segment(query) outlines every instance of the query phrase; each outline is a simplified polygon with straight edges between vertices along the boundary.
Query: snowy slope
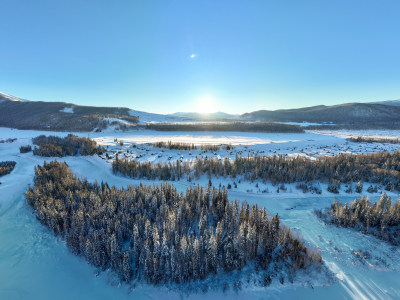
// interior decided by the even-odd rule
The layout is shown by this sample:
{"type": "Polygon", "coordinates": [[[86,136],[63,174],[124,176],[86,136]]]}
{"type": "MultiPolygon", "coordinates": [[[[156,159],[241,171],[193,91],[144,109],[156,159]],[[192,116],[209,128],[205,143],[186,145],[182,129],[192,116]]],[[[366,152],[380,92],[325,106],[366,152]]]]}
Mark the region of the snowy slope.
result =
{"type": "Polygon", "coordinates": [[[8,94],[5,93],[0,91],[0,100],[1,102],[2,98],[7,100],[14,101],[27,101],[29,100],[22,99],[12,95],[8,94]]]}
{"type": "Polygon", "coordinates": [[[72,113],[70,114],[74,113],[74,109],[73,106],[69,106],[71,107],[66,107],[59,111],[61,112],[68,113],[72,113]]]}
{"type": "Polygon", "coordinates": [[[396,100],[388,100],[384,101],[372,102],[370,103],[376,104],[380,104],[392,106],[400,106],[400,99],[396,100]]]}
{"type": "Polygon", "coordinates": [[[145,124],[153,122],[157,123],[170,122],[180,122],[184,121],[184,118],[168,115],[149,113],[140,111],[132,110],[128,113],[132,116],[139,117],[139,120],[140,118],[139,124],[145,124]]]}

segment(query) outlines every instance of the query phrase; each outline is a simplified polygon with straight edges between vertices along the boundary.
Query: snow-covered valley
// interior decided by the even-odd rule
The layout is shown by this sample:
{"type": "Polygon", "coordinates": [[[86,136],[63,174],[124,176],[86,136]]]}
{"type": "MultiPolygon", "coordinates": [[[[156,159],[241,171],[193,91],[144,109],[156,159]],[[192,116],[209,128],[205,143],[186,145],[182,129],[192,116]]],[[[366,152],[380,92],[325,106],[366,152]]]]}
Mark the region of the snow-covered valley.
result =
{"type": "MultiPolygon", "coordinates": [[[[265,207],[273,215],[278,213],[283,223],[301,233],[308,245],[320,249],[324,263],[329,271],[330,275],[312,274],[303,274],[292,283],[282,285],[275,279],[270,287],[262,288],[249,284],[238,291],[230,289],[224,293],[220,290],[210,290],[206,293],[198,292],[189,293],[140,283],[129,285],[123,283],[111,272],[100,272],[81,257],[77,257],[69,251],[65,243],[39,222],[26,202],[24,193],[33,182],[34,166],[54,159],[35,156],[31,153],[19,154],[19,146],[31,143],[30,139],[40,134],[66,135],[66,133],[56,133],[15,130],[0,128],[0,139],[17,138],[14,143],[0,143],[0,161],[12,160],[18,162],[13,172],[0,178],[0,298],[5,299],[36,299],[51,298],[64,299],[79,298],[92,299],[96,298],[105,299],[194,298],[230,298],[329,299],[347,298],[360,299],[387,299],[400,298],[400,269],[399,248],[353,230],[326,225],[315,216],[314,210],[328,207],[334,198],[347,202],[355,199],[359,194],[346,194],[342,189],[338,195],[330,194],[322,184],[322,195],[303,193],[295,188],[295,184],[287,185],[287,191],[277,193],[276,188],[269,183],[241,181],[237,188],[229,191],[230,200],[236,199],[265,207]],[[359,258],[355,253],[359,249],[367,250],[371,254],[368,259],[359,258]]],[[[137,131],[122,133],[90,133],[90,137],[106,147],[111,157],[119,152],[119,156],[146,161],[191,160],[195,157],[217,157],[234,159],[237,154],[241,156],[282,154],[315,157],[322,155],[333,155],[341,153],[368,153],[378,151],[396,151],[400,146],[396,144],[350,143],[344,139],[351,135],[356,136],[362,134],[357,132],[345,133],[340,132],[291,134],[231,133],[194,133],[137,131]],[[205,152],[200,150],[184,151],[156,148],[148,143],[167,141],[201,144],[232,144],[234,149],[205,152]]],[[[158,182],[146,180],[136,180],[114,175],[111,170],[111,159],[104,157],[69,157],[58,159],[66,162],[74,172],[92,182],[96,180],[120,187],[141,182],[151,185],[158,182]]],[[[207,185],[209,178],[202,177],[191,184],[185,180],[172,183],[182,192],[190,185],[207,185]]],[[[226,185],[233,179],[213,178],[213,186],[226,185]]],[[[370,132],[370,136],[398,136],[396,132],[370,132]]],[[[371,194],[364,192],[373,202],[379,198],[380,192],[371,194]]],[[[390,191],[393,201],[397,200],[398,194],[390,191]]],[[[89,134],[81,133],[76,135],[85,136],[89,134]]]]}

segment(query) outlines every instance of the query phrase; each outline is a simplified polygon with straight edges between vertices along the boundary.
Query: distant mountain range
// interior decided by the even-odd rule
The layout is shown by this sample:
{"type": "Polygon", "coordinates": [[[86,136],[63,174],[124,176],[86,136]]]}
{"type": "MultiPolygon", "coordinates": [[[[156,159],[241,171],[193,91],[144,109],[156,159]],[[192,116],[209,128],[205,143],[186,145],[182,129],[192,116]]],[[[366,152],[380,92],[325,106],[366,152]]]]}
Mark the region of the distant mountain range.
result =
{"type": "Polygon", "coordinates": [[[229,114],[227,113],[222,112],[208,113],[185,112],[176,112],[178,113],[171,114],[169,115],[175,117],[179,117],[194,120],[199,120],[210,121],[208,120],[214,121],[218,120],[235,119],[240,119],[240,115],[229,114]]]}
{"type": "Polygon", "coordinates": [[[243,119],[258,121],[283,122],[300,122],[325,123],[343,124],[366,123],[398,123],[400,120],[400,105],[396,102],[388,102],[364,103],[350,103],[338,105],[328,106],[323,105],[296,109],[288,109],[271,111],[265,110],[261,110],[241,115],[243,119]]]}
{"type": "Polygon", "coordinates": [[[171,115],[173,116],[180,116],[191,120],[210,121],[251,121],[284,122],[330,124],[357,124],[368,123],[372,124],[393,123],[400,123],[400,100],[385,101],[368,103],[350,103],[338,105],[327,106],[323,105],[293,109],[267,110],[260,110],[240,115],[232,115],[221,112],[209,114],[191,113],[177,113],[171,115]]]}
{"type": "Polygon", "coordinates": [[[110,128],[123,130],[137,128],[137,124],[143,125],[153,122],[164,122],[168,123],[206,121],[210,122],[217,121],[252,121],[305,123],[334,124],[348,128],[370,128],[379,126],[400,128],[400,100],[394,100],[365,103],[351,103],[328,106],[323,105],[293,109],[269,110],[260,110],[240,115],[236,115],[219,112],[207,114],[192,112],[180,112],[168,115],[156,114],[132,110],[124,107],[104,107],[84,106],[63,102],[28,101],[11,95],[0,92],[0,126],[21,129],[28,129],[62,131],[98,131],[110,128]]]}

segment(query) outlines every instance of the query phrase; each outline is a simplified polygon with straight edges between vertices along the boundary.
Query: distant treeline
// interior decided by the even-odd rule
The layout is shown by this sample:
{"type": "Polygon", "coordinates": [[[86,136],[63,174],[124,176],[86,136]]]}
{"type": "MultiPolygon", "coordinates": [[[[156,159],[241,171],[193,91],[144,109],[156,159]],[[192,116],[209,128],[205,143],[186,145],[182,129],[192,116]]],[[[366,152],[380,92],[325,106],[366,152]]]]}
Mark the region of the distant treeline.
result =
{"type": "Polygon", "coordinates": [[[16,162],[14,161],[3,161],[1,162],[0,163],[0,177],[8,174],[11,173],[14,168],[16,164],[16,162]]]}
{"type": "Polygon", "coordinates": [[[78,153],[83,156],[105,153],[105,150],[103,146],[97,146],[97,142],[89,138],[83,137],[78,137],[74,135],[70,134],[63,138],[55,136],[49,136],[41,135],[32,139],[33,144],[40,146],[34,148],[33,153],[35,155],[46,157],[53,157],[76,156],[78,153]]]}
{"type": "Polygon", "coordinates": [[[373,235],[394,245],[400,245],[400,232],[399,228],[400,224],[400,203],[399,199],[393,206],[390,196],[388,198],[386,194],[382,194],[379,200],[373,204],[365,197],[355,199],[352,203],[344,205],[335,199],[333,203],[329,209],[324,211],[320,210],[315,211],[317,215],[326,222],[342,227],[351,227],[356,228],[364,233],[373,235]]]}
{"type": "Polygon", "coordinates": [[[262,284],[269,285],[272,277],[277,276],[282,268],[291,277],[297,270],[315,266],[321,266],[321,255],[307,248],[299,237],[287,227],[281,224],[278,215],[271,218],[264,209],[244,203],[230,202],[226,190],[195,187],[187,189],[185,194],[179,192],[171,185],[129,187],[120,189],[103,184],[89,183],[76,178],[65,163],[54,161],[35,168],[34,186],[26,192],[27,203],[35,209],[38,218],[41,222],[63,238],[74,253],[82,255],[92,264],[103,269],[113,268],[127,283],[133,278],[143,279],[152,284],[179,283],[205,279],[208,275],[239,270],[246,266],[254,267],[264,276],[262,284]]]}
{"type": "Polygon", "coordinates": [[[345,129],[352,130],[365,130],[369,129],[382,130],[396,130],[400,129],[400,122],[395,121],[375,122],[363,121],[353,123],[333,124],[328,124],[314,125],[310,125],[303,128],[309,130],[341,130],[345,129]]]}
{"type": "Polygon", "coordinates": [[[154,147],[170,149],[171,150],[195,150],[200,149],[203,151],[217,151],[221,149],[221,147],[225,149],[226,150],[230,150],[234,147],[230,144],[219,145],[211,144],[204,144],[197,146],[196,145],[192,143],[188,143],[172,142],[171,141],[165,142],[161,141],[159,142],[153,143],[154,147]]]}
{"type": "Polygon", "coordinates": [[[330,157],[322,156],[314,160],[300,156],[294,157],[287,157],[282,155],[268,156],[257,156],[241,157],[237,156],[232,162],[227,157],[223,160],[208,158],[197,158],[192,163],[186,162],[162,163],[139,162],[134,160],[120,159],[116,158],[112,163],[113,172],[135,178],[142,178],[168,180],[180,179],[184,176],[193,176],[198,177],[202,175],[221,177],[230,176],[234,178],[239,175],[248,180],[255,180],[270,181],[274,184],[280,183],[309,182],[316,180],[330,182],[334,184],[349,183],[363,181],[386,185],[388,190],[400,189],[400,152],[378,152],[369,154],[342,154],[330,157]]]}
{"type": "Polygon", "coordinates": [[[398,138],[392,138],[374,137],[366,137],[361,136],[357,137],[351,137],[347,139],[347,140],[351,142],[362,143],[383,143],[398,144],[400,143],[400,139],[398,138]]]}
{"type": "Polygon", "coordinates": [[[283,124],[279,123],[263,122],[256,122],[252,123],[244,122],[231,122],[229,123],[153,123],[145,125],[145,128],[148,129],[160,131],[233,131],[244,132],[287,133],[303,133],[304,131],[302,127],[295,125],[283,124]]]}

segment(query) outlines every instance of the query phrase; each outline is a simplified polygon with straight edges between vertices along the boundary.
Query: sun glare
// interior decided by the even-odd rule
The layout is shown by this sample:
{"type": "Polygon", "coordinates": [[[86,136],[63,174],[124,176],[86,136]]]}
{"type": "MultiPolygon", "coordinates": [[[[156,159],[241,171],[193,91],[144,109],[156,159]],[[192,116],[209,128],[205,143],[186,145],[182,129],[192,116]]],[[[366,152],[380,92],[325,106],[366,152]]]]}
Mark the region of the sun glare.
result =
{"type": "Polygon", "coordinates": [[[210,113],[215,112],[215,102],[213,98],[209,96],[204,96],[200,98],[199,99],[197,103],[197,112],[200,113],[210,113]]]}

